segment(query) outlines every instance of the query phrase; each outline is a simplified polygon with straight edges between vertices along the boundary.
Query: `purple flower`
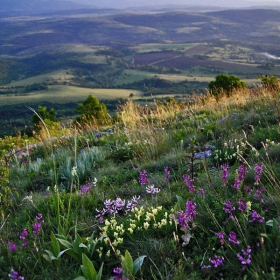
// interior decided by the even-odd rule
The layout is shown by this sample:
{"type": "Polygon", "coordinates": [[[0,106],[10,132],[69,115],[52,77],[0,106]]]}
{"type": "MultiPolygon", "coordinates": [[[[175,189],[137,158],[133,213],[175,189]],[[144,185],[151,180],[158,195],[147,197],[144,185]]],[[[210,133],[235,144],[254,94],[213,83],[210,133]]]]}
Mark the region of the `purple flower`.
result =
{"type": "Polygon", "coordinates": [[[39,222],[37,222],[33,224],[32,223],[33,233],[35,236],[39,234],[40,230],[42,227],[42,223],[44,223],[44,220],[41,219],[43,218],[42,214],[38,213],[37,217],[36,215],[36,220],[39,222]]]}
{"type": "Polygon", "coordinates": [[[222,245],[225,243],[224,234],[220,232],[221,233],[215,233],[216,236],[220,238],[220,241],[222,245]]]}
{"type": "Polygon", "coordinates": [[[185,212],[181,211],[177,213],[178,215],[178,223],[179,223],[181,227],[185,228],[189,227],[188,224],[189,221],[192,221],[197,214],[196,209],[196,203],[195,203],[192,201],[187,201],[186,206],[186,210],[185,212]]]}
{"type": "Polygon", "coordinates": [[[80,194],[84,195],[88,195],[90,190],[93,186],[94,185],[90,182],[87,183],[87,184],[80,186],[80,194]]]}
{"type": "Polygon", "coordinates": [[[216,268],[222,264],[224,260],[224,257],[218,256],[216,256],[215,254],[214,259],[209,258],[209,260],[214,266],[216,268]]]}
{"type": "Polygon", "coordinates": [[[260,178],[263,170],[264,164],[262,163],[258,166],[257,164],[254,169],[255,173],[255,183],[253,184],[258,185],[260,182],[260,178]]]}
{"type": "Polygon", "coordinates": [[[146,192],[149,194],[156,194],[160,192],[160,189],[159,188],[155,188],[154,185],[151,185],[146,187],[146,192]]]}
{"type": "Polygon", "coordinates": [[[18,248],[17,247],[12,241],[8,241],[8,250],[10,251],[14,251],[18,248]]]}
{"type": "Polygon", "coordinates": [[[238,210],[241,212],[243,212],[248,208],[247,204],[244,200],[244,198],[240,198],[238,202],[237,201],[238,206],[238,210]]]}
{"type": "Polygon", "coordinates": [[[241,255],[240,253],[237,254],[238,258],[241,263],[241,264],[246,265],[251,263],[251,247],[249,246],[248,245],[246,251],[244,250],[241,251],[241,255]]]}
{"type": "Polygon", "coordinates": [[[149,183],[149,180],[147,178],[147,174],[146,170],[144,170],[141,172],[140,173],[139,183],[142,185],[149,183]]]}
{"type": "Polygon", "coordinates": [[[122,273],[122,269],[118,267],[116,268],[115,269],[114,267],[113,272],[118,275],[122,273]]]}
{"type": "Polygon", "coordinates": [[[240,243],[237,239],[236,241],[237,236],[235,232],[231,231],[233,232],[230,232],[229,237],[229,242],[233,243],[237,245],[241,244],[240,243]]]}
{"type": "Polygon", "coordinates": [[[204,200],[206,196],[206,192],[203,188],[199,188],[197,192],[197,196],[198,195],[203,197],[204,200]]]}
{"type": "Polygon", "coordinates": [[[264,218],[259,215],[255,210],[252,210],[251,214],[252,218],[253,219],[249,220],[249,222],[253,222],[255,221],[261,223],[264,221],[264,218]]]}
{"type": "Polygon", "coordinates": [[[120,199],[122,198],[118,198],[114,201],[116,202],[114,203],[117,209],[117,210],[121,210],[125,205],[126,201],[125,203],[125,200],[120,199]]]}
{"type": "Polygon", "coordinates": [[[43,217],[41,213],[38,213],[36,217],[36,218],[39,222],[42,218],[43,217]]]}
{"type": "Polygon", "coordinates": [[[20,239],[21,239],[25,240],[27,235],[28,235],[28,233],[27,229],[23,229],[23,230],[20,235],[20,239]]]}
{"type": "Polygon", "coordinates": [[[165,181],[169,181],[169,180],[170,170],[169,172],[168,167],[164,167],[165,177],[165,181]]]}
{"type": "Polygon", "coordinates": [[[24,280],[24,277],[19,275],[19,273],[12,269],[11,269],[10,273],[8,275],[9,278],[11,279],[24,280]]]}
{"type": "Polygon", "coordinates": [[[241,184],[245,177],[248,172],[247,168],[243,165],[240,165],[238,169],[238,174],[237,178],[234,183],[233,188],[238,190],[239,189],[241,184]]]}
{"type": "Polygon", "coordinates": [[[221,167],[223,172],[222,173],[222,180],[225,185],[227,182],[227,180],[229,173],[228,174],[229,165],[225,164],[222,164],[221,167]]]}
{"type": "Polygon", "coordinates": [[[189,189],[190,192],[193,193],[195,189],[195,186],[193,185],[194,179],[193,179],[187,174],[186,174],[182,176],[183,179],[189,189]]]}

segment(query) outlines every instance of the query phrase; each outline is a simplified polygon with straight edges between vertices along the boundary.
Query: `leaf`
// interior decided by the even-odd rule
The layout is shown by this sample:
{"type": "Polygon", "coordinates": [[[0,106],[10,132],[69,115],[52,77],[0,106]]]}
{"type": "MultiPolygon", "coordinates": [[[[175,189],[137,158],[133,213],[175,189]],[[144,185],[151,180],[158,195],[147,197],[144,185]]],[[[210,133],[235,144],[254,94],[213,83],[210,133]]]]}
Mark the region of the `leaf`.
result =
{"type": "Polygon", "coordinates": [[[58,241],[64,246],[69,249],[72,249],[73,251],[73,245],[71,243],[64,239],[57,238],[58,241]]]}
{"type": "Polygon", "coordinates": [[[51,240],[51,243],[52,249],[54,253],[54,255],[58,255],[60,252],[60,245],[55,236],[52,231],[50,236],[51,240]]]}
{"type": "Polygon", "coordinates": [[[125,252],[125,255],[123,259],[123,264],[127,273],[129,274],[133,274],[133,260],[129,252],[128,251],[127,249],[125,252]]]}
{"type": "Polygon", "coordinates": [[[133,276],[135,276],[138,271],[141,267],[146,256],[144,255],[139,257],[134,261],[133,266],[133,276]]]}
{"type": "Polygon", "coordinates": [[[96,280],[101,280],[102,275],[103,265],[104,264],[103,262],[100,268],[97,276],[96,275],[96,280]]]}
{"type": "Polygon", "coordinates": [[[182,202],[183,200],[184,199],[180,196],[176,195],[177,200],[178,202],[182,202]]]}
{"type": "Polygon", "coordinates": [[[273,220],[270,220],[266,222],[267,227],[268,226],[271,226],[272,228],[273,224],[273,220]]]}
{"type": "Polygon", "coordinates": [[[72,250],[70,249],[65,249],[65,250],[60,252],[57,256],[57,259],[59,259],[63,254],[69,250],[72,250]]]}
{"type": "Polygon", "coordinates": [[[92,263],[88,257],[84,254],[82,254],[82,261],[83,265],[82,266],[84,275],[87,280],[96,280],[97,274],[95,269],[92,263]]]}
{"type": "Polygon", "coordinates": [[[74,279],[75,280],[85,280],[87,279],[82,276],[80,276],[74,279]]]}
{"type": "Polygon", "coordinates": [[[79,245],[82,244],[82,240],[79,234],[77,232],[75,236],[75,242],[74,240],[73,247],[75,252],[80,253],[81,251],[79,245]]]}

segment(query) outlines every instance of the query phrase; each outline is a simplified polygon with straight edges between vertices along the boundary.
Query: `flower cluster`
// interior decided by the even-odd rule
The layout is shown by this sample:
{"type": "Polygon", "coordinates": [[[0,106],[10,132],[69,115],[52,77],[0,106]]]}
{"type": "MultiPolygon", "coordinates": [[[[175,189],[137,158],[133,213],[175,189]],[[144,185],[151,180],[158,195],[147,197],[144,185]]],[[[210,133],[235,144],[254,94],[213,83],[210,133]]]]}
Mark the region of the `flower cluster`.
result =
{"type": "Polygon", "coordinates": [[[113,271],[114,274],[117,274],[113,276],[109,279],[118,280],[130,280],[127,278],[122,278],[121,275],[123,271],[121,268],[114,268],[113,271]]]}
{"type": "Polygon", "coordinates": [[[224,235],[221,231],[220,233],[215,233],[216,236],[220,238],[220,241],[222,245],[226,242],[225,241],[224,235]]]}
{"type": "Polygon", "coordinates": [[[196,203],[195,203],[192,201],[187,201],[186,206],[186,210],[185,212],[181,211],[177,213],[178,217],[178,221],[179,225],[183,228],[188,228],[189,226],[189,222],[193,221],[194,217],[197,215],[196,208],[196,203]]]}
{"type": "Polygon", "coordinates": [[[230,201],[226,201],[225,203],[224,201],[224,206],[223,210],[227,213],[229,214],[229,219],[232,219],[233,221],[234,218],[232,214],[230,214],[234,211],[235,211],[234,203],[230,201]]]}
{"type": "Polygon", "coordinates": [[[224,258],[224,257],[219,256],[215,255],[213,259],[209,258],[209,260],[213,265],[215,268],[216,268],[221,265],[223,264],[224,258]]]}
{"type": "Polygon", "coordinates": [[[27,241],[26,237],[28,234],[28,233],[27,229],[23,229],[23,230],[20,235],[20,239],[24,240],[22,241],[24,242],[20,245],[22,246],[23,246],[23,247],[27,245],[27,241]]]}
{"type": "Polygon", "coordinates": [[[165,181],[167,181],[168,183],[169,179],[170,172],[168,168],[168,167],[164,167],[165,177],[165,181]]]}
{"type": "Polygon", "coordinates": [[[24,280],[24,277],[19,275],[20,274],[13,269],[11,269],[10,273],[8,275],[9,279],[11,279],[24,280]]]}
{"type": "Polygon", "coordinates": [[[227,179],[229,174],[228,169],[229,169],[229,165],[227,164],[223,164],[221,165],[222,173],[222,180],[223,184],[226,184],[227,183],[227,179]]]}
{"type": "Polygon", "coordinates": [[[126,202],[127,201],[120,199],[122,198],[117,198],[116,200],[112,200],[112,201],[109,199],[104,202],[104,206],[106,206],[101,210],[96,209],[97,214],[98,213],[95,217],[99,219],[99,220],[103,220],[103,216],[108,215],[108,214],[111,215],[121,214],[129,212],[133,209],[138,205],[138,201],[140,200],[140,196],[132,196],[134,197],[130,200],[126,202]]]}
{"type": "Polygon", "coordinates": [[[248,221],[251,222],[256,222],[254,221],[261,223],[264,221],[264,218],[259,215],[255,210],[252,210],[251,215],[252,219],[248,221]]]}
{"type": "Polygon", "coordinates": [[[147,174],[146,170],[144,170],[140,172],[139,183],[142,185],[144,185],[150,182],[149,181],[147,178],[147,174]]]}
{"type": "Polygon", "coordinates": [[[237,179],[235,181],[233,186],[232,186],[233,188],[238,190],[239,189],[241,184],[245,177],[248,172],[247,168],[243,165],[240,165],[237,171],[238,173],[237,179]]]}
{"type": "Polygon", "coordinates": [[[186,174],[182,176],[183,179],[189,189],[189,190],[192,194],[195,190],[195,186],[193,185],[194,181],[194,179],[193,179],[187,174],[186,174]]]}
{"type": "Polygon", "coordinates": [[[154,187],[154,185],[150,185],[146,187],[146,192],[149,194],[156,194],[160,192],[161,190],[158,188],[154,187]]]}
{"type": "Polygon", "coordinates": [[[237,235],[236,233],[232,231],[231,233],[230,231],[229,238],[229,242],[233,243],[234,244],[239,245],[240,243],[237,239],[236,241],[237,235]]]}
{"type": "Polygon", "coordinates": [[[251,262],[251,247],[249,246],[248,245],[246,250],[242,250],[240,255],[240,253],[237,254],[237,256],[238,258],[242,265],[243,263],[243,265],[250,264],[251,262]]]}
{"type": "Polygon", "coordinates": [[[262,162],[260,165],[256,165],[254,169],[255,173],[255,183],[253,184],[258,185],[260,183],[260,179],[263,169],[264,165],[262,162]]]}
{"type": "Polygon", "coordinates": [[[40,230],[42,227],[42,223],[44,223],[44,219],[43,221],[42,217],[43,219],[42,214],[38,213],[38,215],[36,217],[37,222],[33,224],[32,223],[33,233],[36,237],[39,234],[40,230]]]}

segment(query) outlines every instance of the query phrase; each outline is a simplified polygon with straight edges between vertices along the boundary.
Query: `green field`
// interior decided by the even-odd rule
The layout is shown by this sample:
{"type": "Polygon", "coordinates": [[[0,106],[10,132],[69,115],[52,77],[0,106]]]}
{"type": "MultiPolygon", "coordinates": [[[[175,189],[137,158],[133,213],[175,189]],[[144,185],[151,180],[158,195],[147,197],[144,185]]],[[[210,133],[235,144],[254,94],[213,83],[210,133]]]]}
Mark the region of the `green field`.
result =
{"type": "Polygon", "coordinates": [[[124,98],[128,98],[132,92],[136,97],[141,95],[141,92],[136,90],[120,89],[91,89],[79,87],[69,86],[57,85],[55,86],[50,86],[48,91],[41,91],[32,92],[27,95],[16,95],[0,96],[0,102],[1,106],[9,105],[24,104],[36,103],[40,104],[40,102],[64,103],[73,102],[79,102],[84,100],[90,95],[96,96],[99,100],[124,98]]]}
{"type": "Polygon", "coordinates": [[[136,46],[129,48],[133,50],[137,53],[154,52],[156,52],[164,50],[175,51],[179,50],[181,51],[189,49],[199,44],[197,43],[170,43],[172,42],[168,43],[160,44],[154,43],[140,44],[136,46]]]}

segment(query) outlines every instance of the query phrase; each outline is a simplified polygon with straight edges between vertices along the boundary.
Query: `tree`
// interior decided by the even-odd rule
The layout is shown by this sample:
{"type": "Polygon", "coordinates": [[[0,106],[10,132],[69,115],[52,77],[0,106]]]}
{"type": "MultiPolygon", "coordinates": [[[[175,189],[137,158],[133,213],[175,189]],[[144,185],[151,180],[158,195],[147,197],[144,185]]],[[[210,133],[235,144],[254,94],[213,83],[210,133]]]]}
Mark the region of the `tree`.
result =
{"type": "Polygon", "coordinates": [[[46,123],[47,125],[51,125],[51,126],[55,124],[56,127],[59,123],[55,115],[56,114],[54,109],[52,107],[48,113],[47,107],[44,107],[39,105],[38,107],[37,114],[33,114],[32,116],[32,120],[34,127],[35,130],[37,131],[41,130],[41,129],[43,125],[41,119],[46,123]],[[41,118],[40,120],[39,115],[41,118]]]}
{"type": "Polygon", "coordinates": [[[79,104],[76,110],[81,116],[76,119],[79,123],[83,122],[95,121],[99,124],[107,124],[110,119],[106,105],[104,103],[100,103],[98,99],[92,95],[89,95],[87,99],[81,104],[79,104]]]}
{"type": "Polygon", "coordinates": [[[260,76],[257,78],[261,80],[261,85],[265,88],[269,90],[276,90],[276,91],[280,90],[280,82],[278,78],[274,76],[269,76],[265,75],[267,76],[260,76]]]}
{"type": "Polygon", "coordinates": [[[217,98],[221,96],[223,94],[227,94],[225,95],[230,96],[234,90],[242,89],[247,88],[247,87],[246,83],[242,81],[237,77],[233,75],[219,74],[220,75],[216,76],[215,81],[211,81],[209,84],[209,89],[212,94],[217,98]]]}

